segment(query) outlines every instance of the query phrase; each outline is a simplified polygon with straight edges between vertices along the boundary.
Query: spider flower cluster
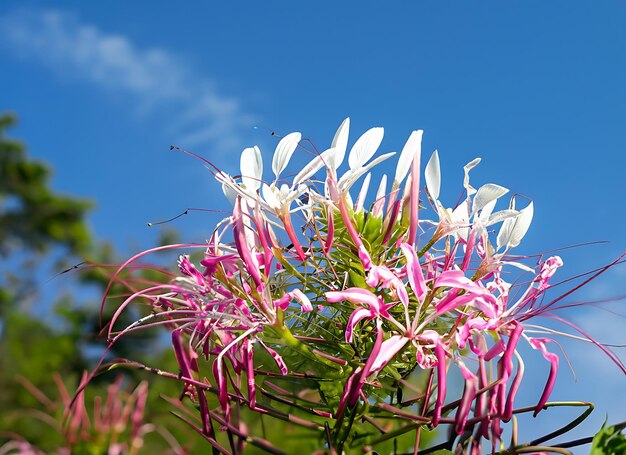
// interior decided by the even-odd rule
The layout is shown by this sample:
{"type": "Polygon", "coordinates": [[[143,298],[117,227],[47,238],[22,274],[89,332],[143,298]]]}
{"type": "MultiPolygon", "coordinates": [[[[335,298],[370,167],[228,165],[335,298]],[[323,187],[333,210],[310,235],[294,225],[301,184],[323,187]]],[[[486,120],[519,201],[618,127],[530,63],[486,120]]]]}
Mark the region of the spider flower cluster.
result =
{"type": "Polygon", "coordinates": [[[445,424],[464,437],[464,448],[479,453],[485,440],[495,449],[500,443],[503,427],[514,415],[516,395],[525,373],[519,344],[525,343],[542,354],[550,368],[544,390],[537,393],[534,415],[544,409],[555,383],[559,362],[550,332],[528,322],[534,317],[546,313],[555,302],[544,298],[553,276],[563,264],[559,256],[546,257],[533,267],[511,260],[510,251],[519,245],[533,219],[533,202],[521,204],[513,197],[502,209],[495,208],[509,190],[492,182],[475,188],[470,183],[470,170],[480,162],[477,158],[464,167],[463,198],[452,208],[440,198],[440,163],[436,150],[425,165],[423,181],[420,174],[422,131],[413,131],[398,156],[393,181],[383,174],[374,197],[368,197],[373,168],[394,156],[394,152],[375,156],[383,138],[383,128],[371,128],[356,140],[348,152],[349,119],[344,120],[326,151],[308,150],[314,158],[298,172],[282,179],[294,152],[312,147],[297,133],[288,134],[279,141],[271,161],[272,178],[268,181],[259,147],[246,148],[241,155],[241,175],[235,178],[214,168],[214,174],[233,207],[232,215],[218,223],[200,257],[180,255],[178,277],[137,291],[122,304],[109,327],[111,338],[142,326],[142,322],[114,333],[115,318],[132,302],[140,299],[154,307],[152,316],[168,326],[186,394],[200,410],[198,429],[219,451],[237,453],[233,438],[275,453],[277,447],[247,430],[256,415],[313,430],[320,447],[335,453],[389,439],[389,428],[380,422],[393,422],[395,435],[445,424]],[[448,378],[456,368],[465,382],[460,397],[449,396],[448,378]],[[229,434],[230,450],[221,441],[215,425],[229,434]],[[413,388],[415,399],[403,400],[401,391],[413,388]],[[505,277],[521,275],[528,277],[511,284],[505,277]],[[421,213],[435,214],[434,219],[421,219],[421,213]],[[362,180],[359,191],[352,190],[362,180]]]}

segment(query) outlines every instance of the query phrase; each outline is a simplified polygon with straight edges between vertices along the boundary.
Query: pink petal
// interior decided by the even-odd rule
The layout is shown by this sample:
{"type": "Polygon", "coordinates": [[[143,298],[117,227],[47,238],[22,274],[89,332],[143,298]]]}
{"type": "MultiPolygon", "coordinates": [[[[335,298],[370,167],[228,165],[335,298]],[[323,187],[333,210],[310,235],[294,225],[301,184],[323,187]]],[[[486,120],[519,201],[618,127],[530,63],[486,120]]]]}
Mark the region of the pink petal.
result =
{"type": "Polygon", "coordinates": [[[253,354],[254,356],[253,345],[246,339],[243,347],[245,352],[246,370],[247,381],[248,391],[249,407],[254,410],[256,407],[256,384],[254,374],[254,369],[253,354]]]}
{"type": "Polygon", "coordinates": [[[178,262],[178,266],[181,272],[182,273],[195,279],[197,286],[204,286],[207,284],[205,278],[189,260],[188,255],[180,255],[178,262]]]}
{"type": "Polygon", "coordinates": [[[353,339],[353,331],[355,326],[362,320],[366,318],[372,318],[376,315],[372,315],[371,311],[365,308],[359,308],[352,312],[347,323],[346,327],[345,336],[346,342],[351,343],[353,339]]]}
{"type": "Polygon", "coordinates": [[[409,245],[415,245],[416,236],[418,227],[419,194],[420,174],[421,145],[423,130],[419,130],[413,132],[409,138],[405,147],[410,143],[412,148],[414,148],[414,154],[411,169],[410,205],[410,218],[408,240],[409,245]]]}
{"type": "Polygon", "coordinates": [[[378,310],[381,308],[382,304],[377,296],[370,291],[357,287],[353,287],[342,291],[330,291],[325,293],[326,298],[329,303],[337,303],[346,300],[354,304],[365,304],[378,310]]]}
{"type": "Polygon", "coordinates": [[[257,285],[261,285],[262,281],[260,273],[259,266],[251,252],[245,237],[245,226],[242,218],[243,214],[241,204],[241,197],[238,197],[233,212],[233,230],[234,238],[237,250],[247,270],[257,285]]]}
{"type": "Polygon", "coordinates": [[[354,384],[351,392],[348,398],[347,404],[351,407],[357,403],[359,395],[364,384],[371,371],[375,360],[379,355],[383,339],[383,333],[380,320],[378,320],[377,327],[377,335],[372,349],[364,366],[358,381],[354,384]]]}
{"type": "Polygon", "coordinates": [[[458,365],[465,380],[465,386],[461,402],[457,410],[455,418],[455,430],[457,434],[461,434],[465,431],[465,427],[470,410],[478,389],[478,378],[459,360],[458,365]]]}
{"type": "Polygon", "coordinates": [[[282,311],[286,310],[290,303],[292,299],[292,295],[289,293],[285,293],[281,298],[274,300],[274,305],[276,308],[280,308],[282,311]]]}
{"type": "Polygon", "coordinates": [[[310,301],[308,297],[300,290],[296,289],[291,292],[291,293],[294,298],[300,303],[304,312],[309,312],[313,310],[313,306],[310,301]]]}
{"type": "Polygon", "coordinates": [[[540,349],[545,359],[549,361],[551,366],[546,385],[538,403],[533,414],[535,417],[543,408],[543,407],[548,400],[555,383],[559,364],[559,356],[548,351],[545,345],[547,342],[551,342],[552,340],[545,338],[535,338],[529,340],[531,345],[535,349],[540,349]]]}
{"type": "Polygon", "coordinates": [[[438,386],[436,403],[432,422],[433,426],[437,426],[441,417],[441,410],[445,401],[446,391],[446,358],[445,351],[441,343],[436,343],[434,351],[437,358],[437,380],[438,386]]]}
{"type": "Polygon", "coordinates": [[[517,358],[519,359],[517,372],[514,379],[509,391],[506,402],[504,413],[501,419],[505,422],[508,422],[512,416],[514,405],[514,400],[522,380],[524,372],[524,364],[521,360],[521,358],[517,358]]]}
{"type": "Polygon", "coordinates": [[[288,368],[285,363],[284,361],[278,352],[269,347],[265,345],[262,341],[258,340],[267,352],[271,355],[280,371],[282,375],[287,375],[288,373],[288,368]]]}
{"type": "Polygon", "coordinates": [[[382,343],[378,356],[372,365],[371,372],[373,373],[382,369],[407,343],[409,339],[400,335],[394,335],[382,343]]]}
{"type": "Polygon", "coordinates": [[[464,290],[478,294],[486,294],[488,291],[465,276],[464,272],[460,270],[449,270],[442,273],[435,281],[434,288],[442,287],[446,287],[464,289],[464,290]]]}
{"type": "Polygon", "coordinates": [[[411,289],[413,290],[414,294],[420,302],[423,302],[423,297],[428,291],[422,272],[418,257],[413,247],[406,243],[401,245],[401,249],[407,261],[407,273],[411,289]]]}

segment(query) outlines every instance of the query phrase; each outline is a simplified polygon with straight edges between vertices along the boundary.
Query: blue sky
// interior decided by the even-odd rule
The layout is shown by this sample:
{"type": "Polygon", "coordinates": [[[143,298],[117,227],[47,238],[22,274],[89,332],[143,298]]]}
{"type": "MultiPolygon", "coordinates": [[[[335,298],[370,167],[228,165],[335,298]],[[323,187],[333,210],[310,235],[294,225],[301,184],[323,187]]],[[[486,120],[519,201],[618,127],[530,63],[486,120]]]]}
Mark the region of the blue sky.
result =
{"type": "MultiPolygon", "coordinates": [[[[228,172],[237,173],[240,149],[257,143],[269,158],[276,142],[268,133],[300,131],[321,147],[328,147],[334,131],[346,115],[352,118],[352,139],[371,126],[385,126],[384,151],[398,151],[412,130],[423,129],[425,155],[438,148],[442,163],[444,195],[452,206],[462,186],[462,166],[478,155],[484,159],[471,178],[477,183],[495,182],[534,199],[536,217],[519,253],[533,253],[589,241],[606,240],[611,243],[565,251],[561,278],[604,265],[625,250],[626,194],[623,175],[626,158],[626,27],[626,5],[620,1],[431,2],[396,2],[383,6],[381,2],[185,2],[184,7],[164,2],[40,2],[25,0],[0,3],[0,109],[18,112],[22,122],[11,134],[27,141],[31,154],[55,166],[54,188],[96,200],[97,207],[90,219],[94,232],[128,252],[153,245],[157,233],[146,228],[146,221],[169,218],[188,207],[228,208],[219,188],[200,163],[168,150],[171,143],[204,155],[228,172]]],[[[574,383],[564,363],[559,376],[560,397],[596,401],[599,409],[579,435],[586,435],[600,425],[607,411],[614,421],[625,420],[624,376],[590,347],[565,342],[579,380],[574,383]]],[[[571,317],[605,342],[625,343],[624,318],[598,310],[581,310],[571,317]]],[[[625,294],[626,266],[613,270],[582,293],[580,298],[598,299],[625,294]]],[[[188,241],[197,241],[207,235],[217,215],[195,214],[174,224],[188,241]]],[[[537,356],[538,383],[548,368],[537,356]]],[[[621,301],[604,307],[626,314],[621,301]]]]}

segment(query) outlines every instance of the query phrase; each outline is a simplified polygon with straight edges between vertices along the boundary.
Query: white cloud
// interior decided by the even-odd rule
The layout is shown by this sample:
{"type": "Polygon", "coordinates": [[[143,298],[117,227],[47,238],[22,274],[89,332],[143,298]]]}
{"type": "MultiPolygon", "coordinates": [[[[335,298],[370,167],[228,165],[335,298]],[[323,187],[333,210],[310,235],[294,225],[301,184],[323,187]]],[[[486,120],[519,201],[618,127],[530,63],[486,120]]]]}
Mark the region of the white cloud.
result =
{"type": "Polygon", "coordinates": [[[100,88],[131,97],[139,110],[144,113],[153,113],[162,108],[175,108],[176,118],[172,123],[178,145],[188,147],[211,144],[213,150],[233,152],[233,147],[241,147],[238,133],[252,124],[254,117],[244,112],[238,100],[218,93],[212,80],[195,76],[191,68],[168,51],[157,48],[142,49],[125,36],[106,33],[93,25],[81,23],[75,15],[69,13],[49,10],[19,10],[0,17],[0,40],[19,57],[35,61],[63,76],[82,79],[100,88]]]}

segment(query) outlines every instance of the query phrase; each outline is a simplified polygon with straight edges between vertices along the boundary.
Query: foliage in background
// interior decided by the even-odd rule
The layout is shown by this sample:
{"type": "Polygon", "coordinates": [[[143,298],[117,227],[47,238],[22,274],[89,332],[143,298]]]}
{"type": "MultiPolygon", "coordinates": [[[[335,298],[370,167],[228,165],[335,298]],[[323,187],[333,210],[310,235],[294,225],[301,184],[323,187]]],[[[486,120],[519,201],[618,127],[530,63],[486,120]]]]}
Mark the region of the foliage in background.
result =
{"type": "MultiPolygon", "coordinates": [[[[50,186],[51,169],[47,164],[29,157],[23,143],[7,136],[6,130],[17,123],[13,114],[0,115],[0,391],[0,445],[11,440],[25,440],[49,454],[64,444],[62,431],[36,416],[46,411],[31,391],[37,389],[45,396],[54,397],[59,393],[53,375],[61,377],[70,391],[76,389],[84,370],[91,368],[103,350],[97,303],[82,295],[100,295],[109,279],[107,269],[90,267],[90,263],[116,263],[116,254],[112,246],[93,237],[86,221],[92,202],[56,193],[50,186]],[[65,289],[61,296],[48,297],[45,286],[52,281],[65,289]],[[81,261],[87,261],[80,269],[64,274],[58,273],[81,261]],[[33,385],[27,389],[18,380],[20,376],[33,385]]],[[[140,333],[115,347],[109,354],[110,358],[144,356],[162,364],[175,365],[174,356],[160,348],[158,331],[140,333]]],[[[150,422],[169,421],[169,406],[159,395],[176,396],[179,390],[173,381],[162,380],[151,383],[146,418],[150,422]]],[[[169,428],[190,452],[198,438],[185,427],[176,423],[169,428]]],[[[94,381],[86,391],[89,404],[95,395],[105,396],[113,376],[109,375],[94,381]]],[[[146,439],[146,451],[170,447],[161,437],[146,439]]],[[[125,372],[124,387],[137,383],[142,375],[133,370],[125,372]]],[[[141,317],[142,311],[138,308],[130,318],[141,317]]]]}

